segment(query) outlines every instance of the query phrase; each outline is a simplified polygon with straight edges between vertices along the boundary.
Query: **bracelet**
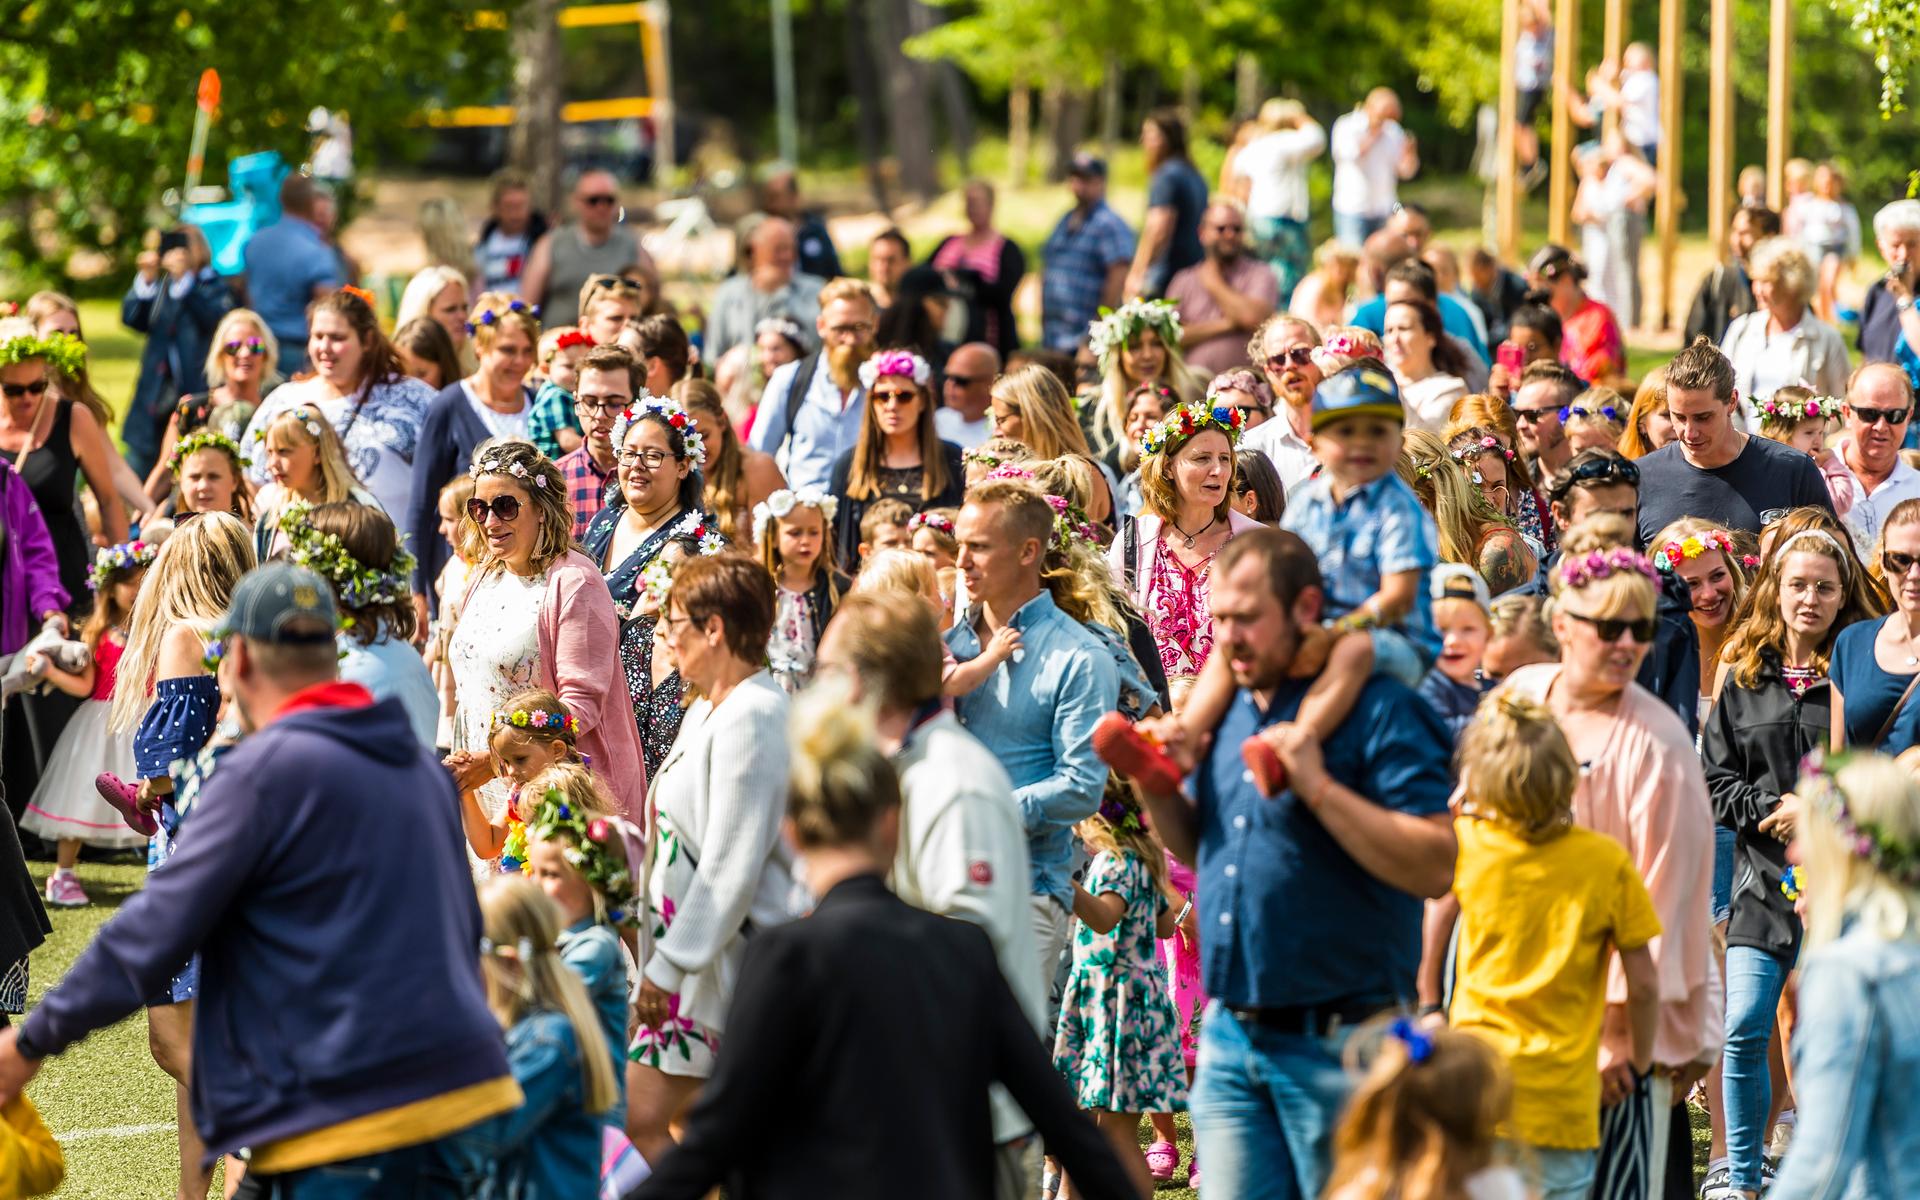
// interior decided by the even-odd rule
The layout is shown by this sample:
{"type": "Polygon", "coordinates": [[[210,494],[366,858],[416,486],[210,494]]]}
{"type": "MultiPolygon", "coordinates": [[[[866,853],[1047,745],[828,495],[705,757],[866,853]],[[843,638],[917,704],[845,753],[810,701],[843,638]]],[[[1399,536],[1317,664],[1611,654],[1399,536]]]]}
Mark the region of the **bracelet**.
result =
{"type": "Polygon", "coordinates": [[[1193,902],[1190,897],[1176,916],[1175,923],[1177,925],[1184,921],[1193,908],[1193,902]]]}
{"type": "Polygon", "coordinates": [[[1446,1006],[1440,1003],[1421,1004],[1417,1010],[1416,1015],[1422,1018],[1434,1015],[1445,1015],[1447,1011],[1446,1006]]]}

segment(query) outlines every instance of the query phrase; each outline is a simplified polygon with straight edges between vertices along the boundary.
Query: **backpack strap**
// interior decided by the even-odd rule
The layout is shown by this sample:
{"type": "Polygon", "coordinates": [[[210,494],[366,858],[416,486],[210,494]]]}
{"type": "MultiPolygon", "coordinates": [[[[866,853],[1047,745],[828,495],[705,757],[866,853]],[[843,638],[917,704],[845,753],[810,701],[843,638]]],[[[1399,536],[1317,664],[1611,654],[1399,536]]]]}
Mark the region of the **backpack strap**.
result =
{"type": "Polygon", "coordinates": [[[820,362],[821,353],[815,352],[799,360],[796,371],[790,381],[785,404],[785,431],[780,448],[775,446],[775,453],[790,443],[795,431],[795,423],[820,362]]]}

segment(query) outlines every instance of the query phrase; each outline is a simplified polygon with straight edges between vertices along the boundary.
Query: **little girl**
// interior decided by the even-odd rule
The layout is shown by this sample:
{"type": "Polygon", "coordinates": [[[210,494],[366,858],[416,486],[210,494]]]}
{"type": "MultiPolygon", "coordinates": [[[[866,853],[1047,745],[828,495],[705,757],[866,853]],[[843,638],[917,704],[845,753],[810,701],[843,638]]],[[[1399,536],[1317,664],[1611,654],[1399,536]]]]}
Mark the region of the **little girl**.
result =
{"type": "Polygon", "coordinates": [[[487,1172],[477,1196],[529,1200],[573,1200],[598,1194],[604,1115],[619,1099],[615,1057],[586,988],[558,953],[562,914],[537,884],[514,875],[488,880],[480,894],[484,934],[480,949],[489,1005],[506,1032],[508,1063],[525,1098],[520,1108],[493,1118],[456,1135],[487,1172]]]}
{"type": "MultiPolygon", "coordinates": [[[[578,722],[554,694],[543,689],[529,689],[508,699],[505,710],[492,714],[487,757],[456,750],[443,759],[461,792],[462,822],[471,851],[484,863],[497,860],[501,872],[521,872],[528,860],[525,827],[535,794],[526,791],[529,782],[556,764],[581,761],[576,746],[578,722]],[[499,824],[490,819],[479,797],[480,788],[495,780],[502,780],[514,794],[499,824]]],[[[613,811],[611,807],[596,811],[597,816],[613,811]]]]}
{"type": "Polygon", "coordinates": [[[1571,405],[1561,409],[1560,415],[1568,443],[1575,454],[1592,449],[1617,451],[1619,441],[1625,430],[1625,416],[1629,407],[1626,400],[1611,388],[1597,387],[1581,393],[1571,405]]]}
{"type": "Polygon", "coordinates": [[[908,522],[911,549],[929,558],[937,571],[955,567],[959,548],[955,522],[957,514],[951,509],[932,509],[913,515],[908,522]]]}
{"type": "Polygon", "coordinates": [[[791,695],[809,680],[819,639],[851,580],[837,570],[833,546],[827,535],[838,507],[837,499],[811,487],[795,491],[781,488],[753,509],[755,540],[760,549],[762,563],[776,582],[776,617],[768,649],[769,665],[778,682],[791,695]]]}
{"type": "Polygon", "coordinates": [[[378,509],[378,502],[358,484],[338,434],[317,407],[298,404],[274,417],[267,425],[264,437],[266,467],[271,480],[256,496],[255,546],[257,559],[264,562],[285,547],[288,536],[278,527],[281,512],[297,499],[311,506],[350,500],[378,509]]]}
{"type": "MultiPolygon", "coordinates": [[[[1071,968],[1062,998],[1054,1051],[1055,1065],[1074,1088],[1081,1108],[1091,1111],[1144,1195],[1152,1191],[1152,1180],[1138,1147],[1137,1134],[1141,1113],[1183,1110],[1187,1091],[1173,1009],[1157,958],[1156,939],[1174,933],[1173,914],[1163,901],[1164,850],[1146,827],[1131,787],[1111,777],[1099,811],[1076,828],[1091,857],[1083,884],[1075,884],[1073,910],[1080,923],[1073,939],[1071,968]]],[[[1071,1195],[1068,1180],[1058,1193],[1063,1200],[1071,1195]]]]}
{"type": "Polygon", "coordinates": [[[65,693],[86,699],[62,733],[51,760],[19,822],[22,829],[57,842],[56,869],[47,882],[46,903],[58,907],[84,907],[90,902],[74,871],[81,844],[116,849],[144,845],[147,839],[129,827],[97,793],[93,781],[104,770],[124,778],[134,775],[131,731],[110,732],[108,722],[118,663],[126,645],[127,626],[147,567],[153,562],[158,548],[140,540],[100,549],[87,581],[97,600],[80,634],[93,656],[85,670],[73,675],[48,662],[47,679],[65,693]]]}
{"type": "Polygon", "coordinates": [[[1526,1200],[1530,1195],[1516,1170],[1496,1163],[1496,1130],[1512,1108],[1512,1088],[1496,1052],[1474,1037],[1441,1028],[1424,1031],[1405,1018],[1397,1018],[1372,1040],[1356,1033],[1354,1048],[1373,1041],[1375,1053],[1335,1135],[1335,1158],[1327,1200],[1526,1200]]]}
{"type": "Polygon", "coordinates": [[[1823,456],[1826,434],[1831,421],[1841,415],[1843,402],[1835,397],[1816,396],[1810,388],[1791,385],[1776,389],[1773,395],[1757,404],[1760,415],[1759,433],[1762,437],[1791,446],[1818,460],[1823,456]]]}
{"type": "MultiPolygon", "coordinates": [[[[880,551],[865,562],[851,590],[925,601],[942,630],[948,623],[943,595],[939,591],[935,572],[927,558],[908,549],[892,549],[880,551]]],[[[942,640],[944,658],[943,695],[953,697],[969,694],[993,675],[994,671],[1020,647],[1019,631],[1010,625],[999,628],[980,654],[964,663],[958,663],[942,640]]]]}
{"type": "Polygon", "coordinates": [[[180,439],[168,464],[174,486],[173,510],[176,517],[191,513],[227,512],[250,524],[254,521],[251,493],[242,473],[251,463],[233,439],[209,427],[203,428],[180,439]]]}

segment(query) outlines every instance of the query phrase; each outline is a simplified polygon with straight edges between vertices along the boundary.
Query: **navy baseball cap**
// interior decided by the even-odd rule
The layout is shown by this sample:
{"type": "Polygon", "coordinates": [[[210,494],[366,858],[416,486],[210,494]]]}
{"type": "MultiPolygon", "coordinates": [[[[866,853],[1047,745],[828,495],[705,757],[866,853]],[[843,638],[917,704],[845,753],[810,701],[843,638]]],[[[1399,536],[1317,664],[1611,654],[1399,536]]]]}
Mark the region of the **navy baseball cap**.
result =
{"type": "Polygon", "coordinates": [[[236,586],[227,612],[214,632],[219,640],[238,635],[262,643],[309,644],[332,641],[339,621],[331,587],[323,577],[309,569],[276,559],[248,572],[236,586]]]}
{"type": "Polygon", "coordinates": [[[1103,159],[1090,153],[1082,152],[1074,155],[1070,162],[1068,170],[1069,175],[1081,177],[1091,177],[1105,179],[1108,173],[1107,165],[1103,159]]]}
{"type": "Polygon", "coordinates": [[[1405,424],[1405,412],[1394,377],[1385,370],[1376,366],[1359,366],[1342,371],[1321,383],[1316,389],[1312,398],[1310,416],[1311,428],[1316,431],[1333,422],[1357,416],[1377,417],[1405,424]]]}

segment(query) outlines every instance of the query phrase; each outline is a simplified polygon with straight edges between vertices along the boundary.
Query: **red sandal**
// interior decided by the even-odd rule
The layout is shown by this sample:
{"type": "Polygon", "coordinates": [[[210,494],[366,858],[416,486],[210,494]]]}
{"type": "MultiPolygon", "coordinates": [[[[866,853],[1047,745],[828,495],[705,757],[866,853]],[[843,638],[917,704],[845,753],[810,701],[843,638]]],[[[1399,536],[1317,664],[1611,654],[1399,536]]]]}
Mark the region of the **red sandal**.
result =
{"type": "Polygon", "coordinates": [[[1149,794],[1174,795],[1180,792],[1184,774],[1159,745],[1138,731],[1133,722],[1117,711],[1106,714],[1097,724],[1091,737],[1097,754],[1118,773],[1134,780],[1149,794]]]}
{"type": "Polygon", "coordinates": [[[103,772],[96,777],[95,784],[96,790],[103,800],[119,814],[130,828],[144,836],[151,837],[158,832],[159,827],[152,815],[139,806],[138,789],[122,780],[111,772],[103,772]]]}
{"type": "Polygon", "coordinates": [[[1245,739],[1241,746],[1241,756],[1256,785],[1267,798],[1274,798],[1287,788],[1288,774],[1276,752],[1257,735],[1245,739]]]}

